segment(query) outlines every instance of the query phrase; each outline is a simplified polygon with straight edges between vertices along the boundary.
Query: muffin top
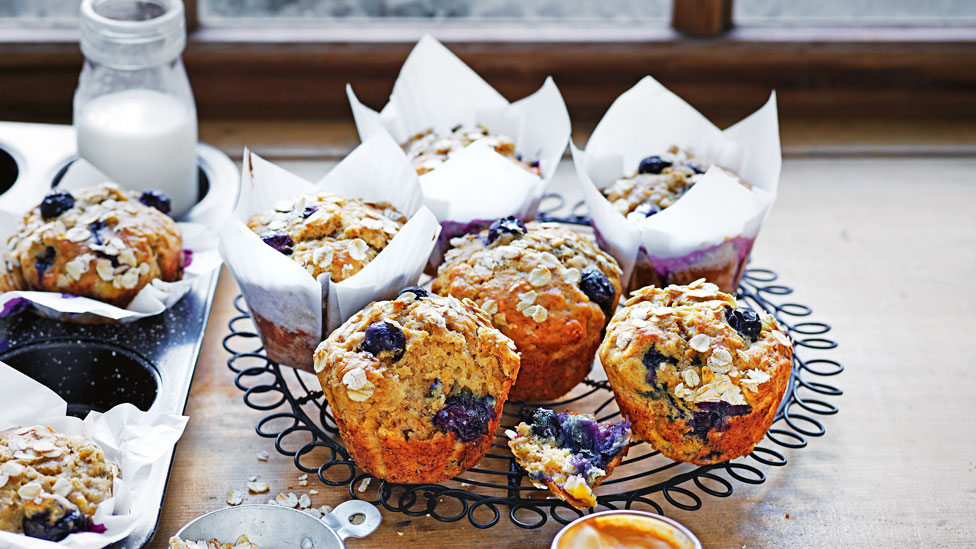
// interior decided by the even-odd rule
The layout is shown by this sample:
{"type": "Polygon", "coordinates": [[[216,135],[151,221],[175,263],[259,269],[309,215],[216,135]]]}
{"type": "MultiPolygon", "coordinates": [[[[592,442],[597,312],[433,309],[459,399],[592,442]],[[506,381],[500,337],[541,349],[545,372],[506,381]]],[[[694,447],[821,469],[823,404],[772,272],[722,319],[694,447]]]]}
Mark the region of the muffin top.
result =
{"type": "Polygon", "coordinates": [[[315,370],[330,404],[345,421],[366,425],[381,438],[394,436],[410,440],[430,440],[442,433],[453,433],[458,441],[471,442],[488,433],[489,426],[517,375],[519,362],[512,342],[493,327],[484,313],[470,301],[433,295],[418,287],[403,289],[396,300],[374,302],[349,319],[319,346],[315,354],[315,370]]]}
{"type": "Polygon", "coordinates": [[[453,248],[447,252],[433,285],[434,291],[472,299],[502,328],[518,323],[519,315],[539,325],[551,317],[558,321],[574,316],[577,308],[595,304],[609,319],[620,295],[619,277],[621,272],[614,259],[600,250],[588,239],[555,223],[524,223],[513,217],[495,221],[488,230],[476,235],[471,234],[450,240],[453,248]],[[508,302],[512,302],[514,311],[504,306],[508,302]]]}
{"type": "Polygon", "coordinates": [[[708,162],[694,156],[691,152],[672,146],[666,154],[650,156],[641,160],[634,175],[622,177],[601,191],[621,214],[632,220],[640,220],[655,214],[672,205],[689,189],[694,185],[710,166],[708,162]]]}
{"type": "Polygon", "coordinates": [[[83,436],[68,436],[58,433],[47,427],[33,426],[0,431],[0,529],[18,533],[26,531],[30,535],[47,539],[60,539],[57,535],[71,533],[61,531],[65,522],[85,523],[84,518],[76,516],[79,512],[86,517],[92,517],[99,503],[112,496],[113,479],[120,474],[118,466],[105,458],[103,451],[96,443],[83,436]]]}
{"type": "Polygon", "coordinates": [[[507,136],[491,134],[484,126],[478,124],[473,128],[459,125],[446,132],[436,132],[432,129],[416,134],[402,145],[420,175],[433,170],[448,159],[454,153],[477,141],[483,141],[497,152],[534,174],[541,175],[538,161],[526,162],[515,151],[514,141],[507,136]]]}
{"type": "Polygon", "coordinates": [[[301,196],[294,200],[278,202],[273,210],[254,215],[247,224],[265,243],[291,258],[315,277],[323,273],[330,273],[332,282],[340,282],[358,273],[386,247],[408,219],[388,203],[369,203],[328,193],[319,193],[314,195],[301,196]]]}
{"type": "Polygon", "coordinates": [[[179,279],[182,273],[182,239],[176,223],[168,216],[169,200],[164,194],[152,190],[141,193],[124,193],[115,184],[105,183],[95,187],[72,191],[56,190],[47,195],[39,205],[28,212],[7,242],[8,252],[4,254],[5,270],[15,274],[5,276],[8,284],[20,284],[26,289],[63,292],[91,297],[122,306],[126,305],[142,287],[154,278],[170,281],[179,279]]]}
{"type": "Polygon", "coordinates": [[[731,295],[720,292],[715,285],[700,279],[686,286],[646,287],[638,290],[612,320],[600,352],[605,368],[613,368],[633,383],[637,391],[658,398],[666,397],[680,408],[691,410],[719,408],[726,416],[749,412],[763,386],[780,368],[789,366],[793,342],[781,331],[774,317],[738,305],[731,295]]]}

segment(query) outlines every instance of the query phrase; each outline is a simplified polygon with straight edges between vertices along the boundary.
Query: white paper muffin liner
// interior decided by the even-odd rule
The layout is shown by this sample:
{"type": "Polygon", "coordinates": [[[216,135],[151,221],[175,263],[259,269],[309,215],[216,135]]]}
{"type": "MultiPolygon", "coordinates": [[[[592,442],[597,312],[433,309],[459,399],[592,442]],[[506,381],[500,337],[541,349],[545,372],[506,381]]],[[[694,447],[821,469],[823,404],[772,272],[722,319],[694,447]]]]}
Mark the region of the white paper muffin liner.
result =
{"type": "Polygon", "coordinates": [[[355,149],[318,183],[313,184],[245,150],[240,198],[234,213],[220,231],[220,250],[225,262],[237,280],[270,358],[282,364],[310,370],[315,347],[344,321],[372,301],[393,298],[402,287],[416,284],[441,230],[434,215],[425,207],[415,171],[398,144],[386,132],[380,132],[355,149]],[[318,192],[327,192],[368,202],[388,202],[409,219],[381,252],[358,273],[336,284],[326,272],[315,279],[297,263],[264,243],[245,223],[251,216],[269,210],[278,202],[318,192]]]}
{"type": "Polygon", "coordinates": [[[467,126],[482,124],[493,134],[506,135],[514,140],[516,152],[526,161],[539,161],[541,177],[528,172],[482,143],[477,142],[454,154],[442,164],[419,178],[425,204],[434,214],[443,227],[440,240],[430,259],[428,273],[440,263],[451,238],[484,228],[497,218],[513,215],[525,220],[531,220],[565,150],[571,130],[568,112],[559,90],[550,77],[534,94],[513,103],[509,102],[462,61],[431,36],[425,35],[418,42],[406,60],[395,83],[388,103],[379,113],[361,104],[348,84],[347,93],[360,137],[364,140],[385,129],[400,145],[425,130],[446,131],[460,124],[467,126]]]}
{"type": "Polygon", "coordinates": [[[120,466],[121,477],[114,480],[112,497],[99,504],[91,522],[106,528],[103,533],[88,532],[71,534],[59,542],[52,542],[0,530],[0,546],[33,549],[57,548],[88,549],[102,548],[129,535],[145,517],[136,510],[151,508],[159,504],[145,498],[158,498],[158,491],[149,488],[168,473],[170,456],[187,423],[188,417],[154,412],[143,412],[130,404],[121,404],[104,413],[90,412],[84,420],[66,415],[66,402],[49,389],[0,361],[0,400],[6,404],[0,408],[0,430],[18,427],[47,426],[65,435],[82,434],[99,444],[107,458],[120,466]]]}
{"type": "Polygon", "coordinates": [[[617,259],[623,271],[622,279],[628,292],[649,284],[687,283],[703,276],[718,284],[725,291],[734,291],[751,251],[752,245],[775,198],[782,164],[775,93],[763,107],[723,132],[687,103],[649,76],[616,99],[592,134],[584,151],[570,145],[579,182],[600,245],[617,259]],[[620,178],[634,173],[641,159],[666,152],[672,145],[693,151],[696,155],[738,174],[752,189],[742,186],[735,175],[714,166],[672,206],[639,222],[628,220],[602,195],[601,190],[620,178]]]}
{"type": "MultiPolygon", "coordinates": [[[[171,283],[155,278],[141,290],[125,309],[90,298],[55,292],[29,291],[16,291],[0,293],[0,317],[15,314],[31,306],[38,315],[57,320],[81,323],[100,323],[129,322],[159,314],[176,304],[191,289],[198,279],[211,274],[220,267],[221,261],[217,248],[218,241],[214,234],[233,206],[229,204],[224,208],[217,208],[211,211],[208,218],[199,223],[177,222],[182,235],[184,254],[184,270],[182,279],[171,283]]],[[[59,188],[72,190],[95,186],[110,180],[82,159],[73,163],[59,184],[59,188]]],[[[26,212],[41,202],[48,189],[38,188],[22,205],[23,211],[7,211],[0,208],[0,245],[5,245],[9,237],[16,233],[16,226],[26,212]]]]}

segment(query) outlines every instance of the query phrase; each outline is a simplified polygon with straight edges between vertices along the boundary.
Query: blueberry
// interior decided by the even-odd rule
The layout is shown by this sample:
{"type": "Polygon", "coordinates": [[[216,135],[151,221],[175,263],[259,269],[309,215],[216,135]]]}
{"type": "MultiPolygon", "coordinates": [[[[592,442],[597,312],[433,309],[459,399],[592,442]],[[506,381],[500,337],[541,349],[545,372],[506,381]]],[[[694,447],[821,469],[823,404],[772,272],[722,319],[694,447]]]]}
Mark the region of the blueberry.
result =
{"type": "Polygon", "coordinates": [[[59,216],[64,212],[73,207],[75,203],[75,198],[69,192],[56,190],[45,196],[40,205],[40,212],[43,219],[48,220],[59,216]]]}
{"type": "Polygon", "coordinates": [[[164,214],[169,214],[171,210],[171,199],[166,193],[156,190],[146,190],[139,196],[139,202],[147,206],[155,208],[164,214]]]}
{"type": "Polygon", "coordinates": [[[664,160],[659,156],[655,155],[644,158],[639,162],[638,173],[643,174],[659,174],[666,168],[671,166],[672,162],[664,160]]]}
{"type": "Polygon", "coordinates": [[[415,298],[414,300],[419,300],[422,298],[428,297],[429,293],[424,289],[418,286],[410,286],[404,288],[399,291],[397,297],[401,296],[405,293],[410,293],[414,294],[415,298]]]}
{"type": "Polygon", "coordinates": [[[582,292],[587,295],[590,301],[598,305],[603,311],[607,320],[612,316],[615,293],[614,287],[606,276],[599,270],[592,267],[588,267],[583,270],[579,286],[582,292]]]}
{"type": "Polygon", "coordinates": [[[370,324],[366,329],[361,349],[380,359],[388,357],[395,363],[404,355],[406,342],[403,331],[395,325],[385,321],[380,321],[370,324]]]}
{"type": "Polygon", "coordinates": [[[453,432],[458,440],[465,442],[472,442],[489,433],[490,424],[494,417],[495,412],[491,403],[497,402],[493,397],[477,398],[469,395],[449,396],[445,401],[445,406],[434,416],[433,423],[441,429],[453,432]]]}
{"type": "Polygon", "coordinates": [[[319,208],[315,206],[308,206],[304,208],[303,215],[303,219],[306,219],[316,212],[319,208]]]}
{"type": "Polygon", "coordinates": [[[575,416],[575,420],[564,423],[562,429],[562,433],[564,441],[564,446],[570,449],[570,451],[577,454],[584,450],[592,452],[597,441],[598,430],[599,428],[595,422],[587,418],[583,418],[579,416],[575,416]]]}
{"type": "Polygon", "coordinates": [[[55,260],[56,252],[54,248],[48,245],[44,250],[44,251],[35,257],[35,265],[38,273],[38,277],[42,276],[44,272],[52,266],[55,260]]]}
{"type": "Polygon", "coordinates": [[[660,364],[670,359],[666,356],[658,352],[655,347],[651,346],[644,354],[642,358],[643,363],[647,369],[646,382],[652,386],[656,384],[656,372],[660,364]]]}
{"type": "Polygon", "coordinates": [[[293,251],[294,242],[288,233],[282,232],[267,232],[261,235],[261,238],[265,243],[281,253],[285,255],[291,255],[293,251]]]}
{"type": "Polygon", "coordinates": [[[705,169],[698,165],[693,163],[690,163],[686,165],[696,174],[701,174],[705,173],[705,169]]]}
{"type": "Polygon", "coordinates": [[[663,210],[656,204],[652,202],[648,201],[640,204],[634,209],[634,212],[646,216],[644,217],[649,217],[658,213],[663,210]]]}
{"type": "Polygon", "coordinates": [[[735,309],[726,306],[725,312],[725,316],[728,323],[732,327],[744,338],[754,340],[759,337],[762,327],[762,323],[757,313],[750,308],[742,307],[735,309]]]}
{"type": "Polygon", "coordinates": [[[513,216],[509,216],[505,218],[501,218],[495,221],[489,226],[488,233],[487,245],[491,245],[500,237],[504,235],[510,235],[517,239],[525,234],[527,230],[525,226],[521,220],[513,216]]]}
{"type": "Polygon", "coordinates": [[[443,382],[439,378],[435,378],[435,379],[431,384],[428,391],[428,397],[433,397],[438,392],[442,390],[443,386],[443,382]]]}
{"type": "Polygon", "coordinates": [[[697,404],[697,409],[692,414],[692,418],[688,421],[693,435],[707,441],[707,433],[713,430],[724,431],[728,426],[728,418],[734,416],[745,415],[751,412],[751,407],[747,405],[733,405],[723,401],[716,402],[703,402],[697,404]]]}
{"type": "Polygon", "coordinates": [[[105,232],[108,226],[105,222],[99,220],[89,224],[88,228],[96,244],[101,245],[105,244],[106,238],[105,232]]]}
{"type": "Polygon", "coordinates": [[[556,413],[550,409],[539,408],[534,411],[531,417],[531,424],[535,435],[541,438],[552,438],[557,440],[557,444],[562,444],[559,440],[560,436],[560,430],[559,421],[556,413]]]}
{"type": "Polygon", "coordinates": [[[61,540],[74,532],[85,531],[90,528],[90,521],[77,509],[67,509],[59,518],[52,515],[50,510],[45,510],[23,519],[22,525],[25,536],[56,542],[61,540]]]}

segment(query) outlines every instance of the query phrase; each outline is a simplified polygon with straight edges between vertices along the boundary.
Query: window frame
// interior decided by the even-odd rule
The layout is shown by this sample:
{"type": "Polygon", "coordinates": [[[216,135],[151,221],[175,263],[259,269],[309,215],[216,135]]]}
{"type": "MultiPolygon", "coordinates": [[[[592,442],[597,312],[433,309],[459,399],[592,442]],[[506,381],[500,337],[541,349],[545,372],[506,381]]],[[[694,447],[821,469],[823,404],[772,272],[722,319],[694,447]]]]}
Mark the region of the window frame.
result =
{"type": "MultiPolygon", "coordinates": [[[[561,88],[575,122],[591,123],[599,118],[615,97],[650,73],[718,122],[732,122],[754,110],[776,88],[783,115],[817,117],[976,118],[976,103],[970,99],[976,87],[976,27],[801,27],[735,26],[711,38],[700,38],[665,26],[536,26],[451,24],[445,25],[369,25],[258,27],[245,25],[207,26],[199,23],[197,0],[185,0],[189,43],[184,56],[202,118],[270,118],[349,117],[343,84],[350,82],[363,102],[379,108],[386,100],[398,70],[413,43],[427,31],[448,45],[505,96],[514,99],[530,94],[551,74],[561,88]]],[[[70,119],[71,99],[82,59],[76,29],[13,29],[0,34],[0,119],[64,121],[70,119]]],[[[675,0],[675,25],[679,3],[695,3],[701,9],[731,10],[731,0],[675,0]]]]}

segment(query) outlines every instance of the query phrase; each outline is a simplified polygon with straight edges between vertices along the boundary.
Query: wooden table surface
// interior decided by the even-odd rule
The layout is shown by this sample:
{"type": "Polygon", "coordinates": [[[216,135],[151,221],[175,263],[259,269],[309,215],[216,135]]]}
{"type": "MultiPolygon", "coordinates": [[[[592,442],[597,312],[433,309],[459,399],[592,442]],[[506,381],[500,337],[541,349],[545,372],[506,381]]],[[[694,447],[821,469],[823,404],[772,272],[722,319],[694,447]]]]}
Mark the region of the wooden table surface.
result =
{"type": "MultiPolygon", "coordinates": [[[[838,348],[822,355],[843,362],[846,372],[829,380],[845,391],[842,397],[831,399],[840,413],[822,419],[827,433],[802,449],[784,452],[790,462],[783,468],[764,467],[768,480],[759,486],[734,482],[734,495],[721,499],[704,495],[701,510],[686,513],[665,505],[665,513],[687,525],[707,547],[968,547],[976,543],[976,343],[976,293],[966,285],[976,279],[976,162],[971,148],[954,146],[875,155],[869,147],[853,157],[833,149],[806,158],[803,151],[785,160],[779,197],[753,251],[753,265],[776,269],[784,283],[795,288],[795,300],[814,307],[813,319],[831,323],[838,348]]],[[[177,450],[154,548],[164,548],[168,537],[193,517],[224,506],[229,490],[245,491],[248,476],[258,476],[277,491],[304,493],[315,488],[314,505],[335,505],[350,498],[346,488],[298,484],[298,472],[291,459],[275,453],[272,441],[255,435],[255,423],[266,414],[245,407],[221,345],[237,289],[230,274],[223,272],[186,411],[191,420],[177,450]],[[272,455],[265,464],[254,457],[262,449],[272,455]]],[[[370,538],[349,541],[349,547],[548,547],[560,525],[553,520],[531,532],[513,526],[504,515],[494,528],[480,531],[466,522],[445,523],[383,511],[384,524],[370,538]]],[[[327,171],[328,161],[284,162],[286,167],[314,179],[327,171]]],[[[576,193],[572,166],[564,163],[555,181],[557,191],[576,193]]],[[[265,502],[268,494],[246,497],[247,502],[265,502]]]]}

